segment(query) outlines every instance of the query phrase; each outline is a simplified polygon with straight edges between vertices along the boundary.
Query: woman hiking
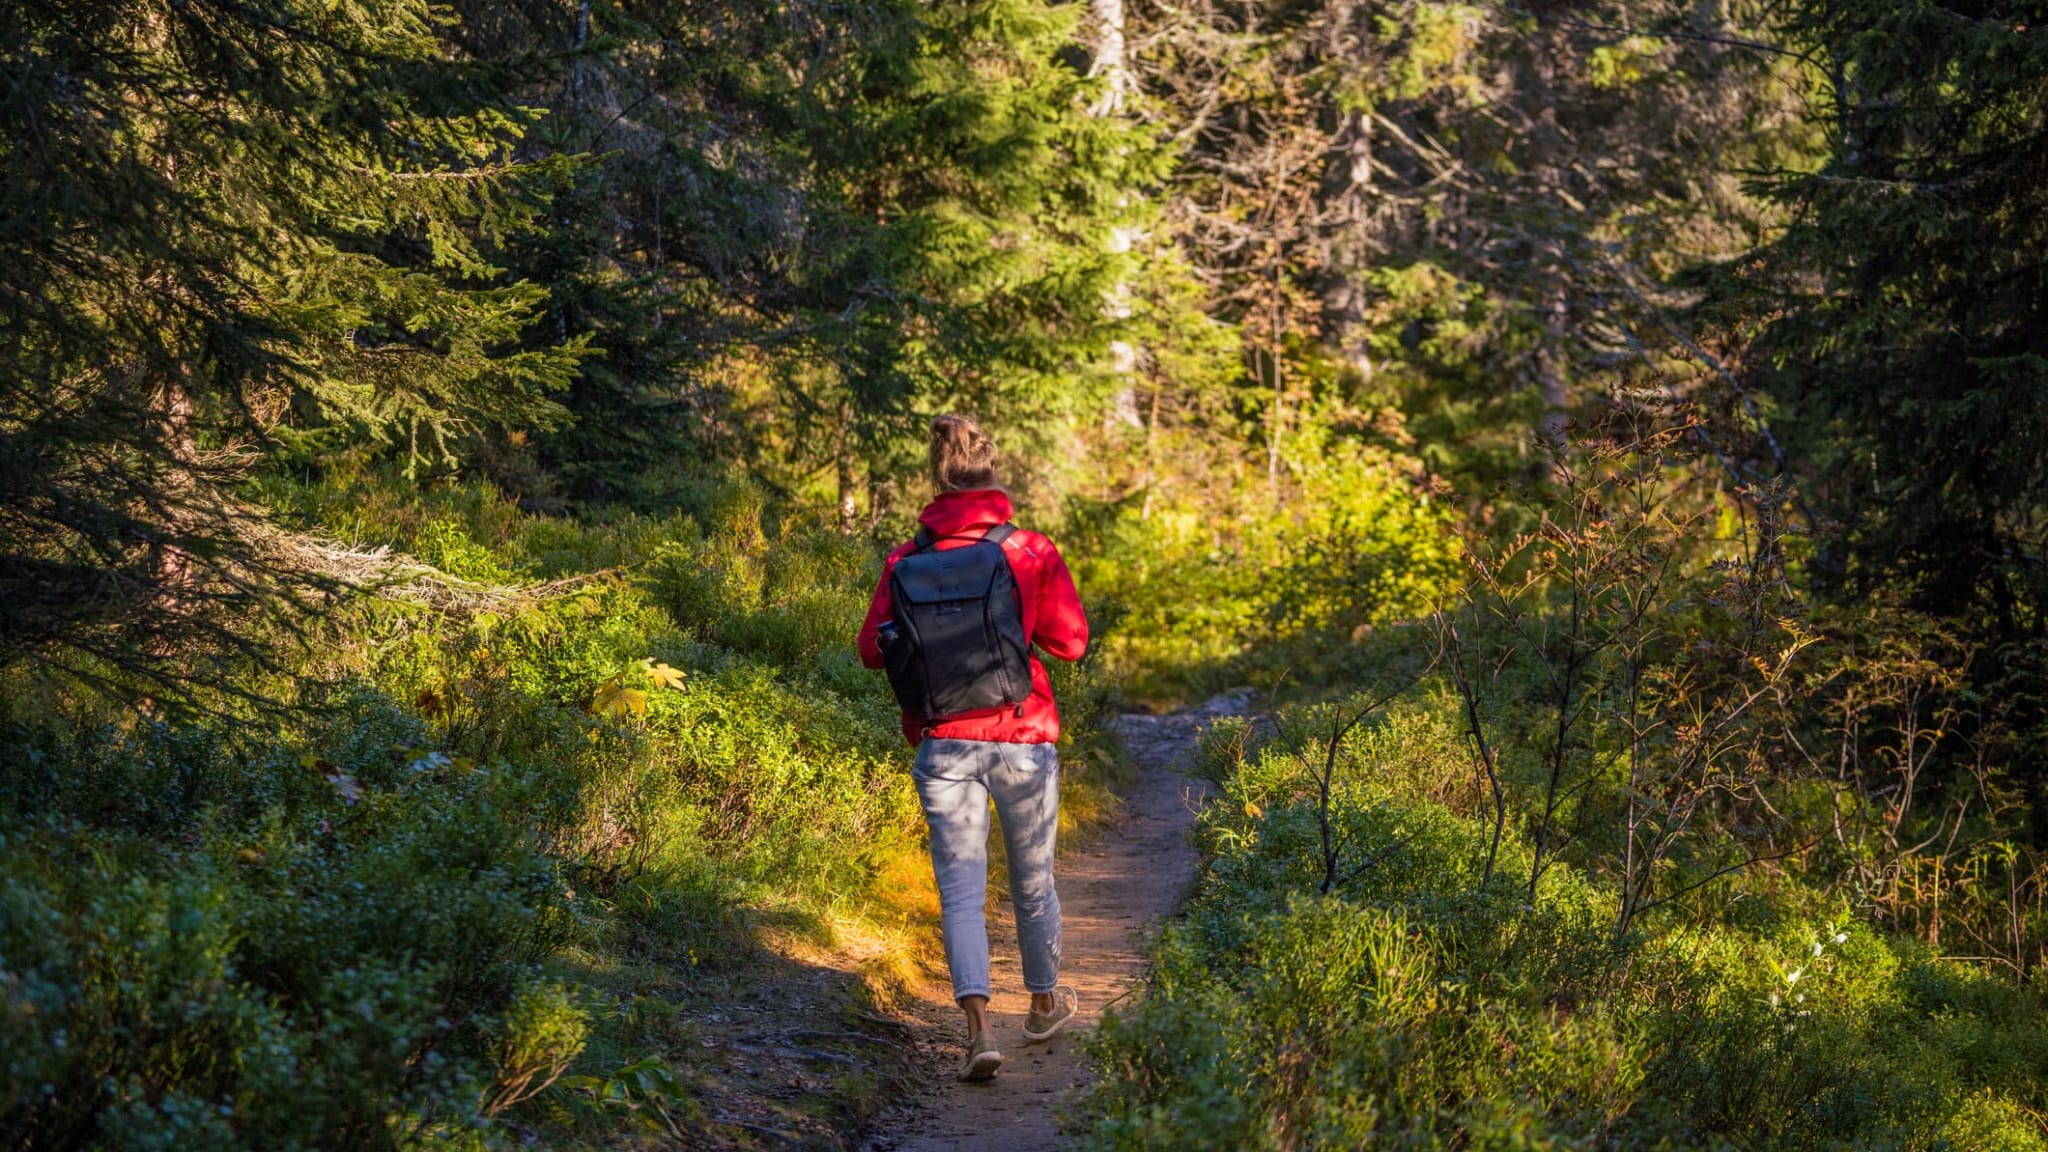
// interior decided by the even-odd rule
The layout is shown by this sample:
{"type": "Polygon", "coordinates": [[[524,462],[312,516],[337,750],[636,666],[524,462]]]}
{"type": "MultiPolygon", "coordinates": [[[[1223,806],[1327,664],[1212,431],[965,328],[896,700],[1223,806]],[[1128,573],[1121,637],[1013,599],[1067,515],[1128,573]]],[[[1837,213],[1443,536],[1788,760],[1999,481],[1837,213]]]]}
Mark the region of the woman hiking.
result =
{"type": "Polygon", "coordinates": [[[864,665],[886,670],[903,710],[902,732],[917,749],[913,776],[926,818],[942,914],[942,934],[956,1000],[966,1014],[967,1044],[959,1079],[978,1082],[993,1077],[1004,1058],[989,1032],[990,961],[985,918],[989,800],[993,799],[1003,834],[1025,986],[1032,998],[1024,1029],[1025,1042],[1047,1041],[1069,1022],[1079,1007],[1075,989],[1058,983],[1061,927],[1053,870],[1058,808],[1058,713],[1045,669],[1033,650],[1071,661],[1085,653],[1089,628],[1066,564],[1048,537],[1009,525],[1013,504],[997,483],[997,449],[973,420],[948,414],[931,425],[929,455],[936,496],[922,511],[918,536],[891,552],[857,641],[864,665]]]}

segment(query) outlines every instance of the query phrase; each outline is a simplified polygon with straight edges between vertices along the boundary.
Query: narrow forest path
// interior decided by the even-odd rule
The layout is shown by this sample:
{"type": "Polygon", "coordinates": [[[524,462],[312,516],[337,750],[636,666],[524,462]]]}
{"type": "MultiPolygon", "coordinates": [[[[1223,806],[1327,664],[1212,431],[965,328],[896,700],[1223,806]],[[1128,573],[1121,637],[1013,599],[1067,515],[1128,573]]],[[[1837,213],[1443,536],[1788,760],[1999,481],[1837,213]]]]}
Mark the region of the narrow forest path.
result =
{"type": "Polygon", "coordinates": [[[970,1085],[954,1080],[965,1029],[945,983],[931,981],[910,1012],[922,1023],[915,1035],[918,1095],[895,1112],[863,1147],[871,1152],[1033,1152],[1056,1147],[1059,1103],[1090,1077],[1074,1036],[1094,1027],[1104,1007],[1129,992],[1144,972],[1147,946],[1158,921],[1177,907],[1193,879],[1198,858],[1185,837],[1203,795],[1202,783],[1186,775],[1200,729],[1219,716],[1243,713],[1245,698],[1227,694],[1195,709],[1164,716],[1125,715],[1116,724],[1140,771],[1120,820],[1060,857],[1057,876],[1063,911],[1063,980],[1079,991],[1082,1011],[1073,1026],[1049,1043],[1025,1046],[1021,1033],[1028,999],[1023,991],[1008,903],[992,892],[989,922],[996,988],[989,1015],[1006,1060],[994,1081],[970,1085]]]}

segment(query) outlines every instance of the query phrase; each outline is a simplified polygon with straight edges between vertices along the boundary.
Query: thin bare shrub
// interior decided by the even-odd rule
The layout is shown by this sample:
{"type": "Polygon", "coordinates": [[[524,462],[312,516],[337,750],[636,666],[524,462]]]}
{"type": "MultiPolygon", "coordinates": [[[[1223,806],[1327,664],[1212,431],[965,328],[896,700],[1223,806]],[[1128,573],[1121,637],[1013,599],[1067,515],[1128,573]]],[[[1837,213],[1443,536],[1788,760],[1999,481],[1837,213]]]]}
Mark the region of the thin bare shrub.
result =
{"type": "Polygon", "coordinates": [[[1501,543],[1477,537],[1468,543],[1470,580],[1432,619],[1439,658],[1462,704],[1466,735],[1495,831],[1483,875],[1490,880],[1502,835],[1516,821],[1533,848],[1524,884],[1531,899],[1557,861],[1574,857],[1611,876],[1620,893],[1616,930],[1625,932],[1641,911],[1785,851],[1790,830],[1768,795],[1781,778],[1768,751],[1800,652],[1810,643],[1783,569],[1782,492],[1773,487],[1722,489],[1698,414],[1645,393],[1619,394],[1606,420],[1557,454],[1549,483],[1521,494],[1532,527],[1501,543]]]}

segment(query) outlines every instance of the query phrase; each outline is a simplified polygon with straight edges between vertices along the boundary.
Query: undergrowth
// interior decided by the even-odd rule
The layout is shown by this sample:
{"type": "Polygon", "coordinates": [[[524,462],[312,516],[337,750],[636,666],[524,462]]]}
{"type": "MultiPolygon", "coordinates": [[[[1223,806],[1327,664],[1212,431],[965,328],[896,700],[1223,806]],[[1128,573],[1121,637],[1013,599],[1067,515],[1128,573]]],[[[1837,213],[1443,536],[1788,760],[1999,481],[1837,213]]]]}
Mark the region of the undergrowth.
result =
{"type": "Polygon", "coordinates": [[[1511,826],[1490,878],[1483,873],[1493,829],[1482,807],[1457,801],[1472,771],[1455,694],[1437,685],[1350,732],[1339,748],[1329,813],[1340,869],[1326,893],[1319,781],[1324,755],[1316,717],[1283,716],[1275,733],[1224,720],[1205,737],[1204,770],[1218,789],[1198,828],[1208,862],[1189,912],[1163,936],[1146,996],[1106,1020],[1092,1047],[1105,1072],[1070,1120],[1082,1149],[1464,1148],[1469,1149],[2044,1149],[2048,1036],[2040,994],[1881,931],[1820,897],[1733,900],[1712,914],[1650,913],[1619,936],[1613,887],[1576,864],[1551,867],[1529,895],[1532,845],[1511,826]]]}
{"type": "MultiPolygon", "coordinates": [[[[83,689],[22,674],[8,683],[0,785],[0,1136],[11,1148],[484,1148],[524,1142],[667,1141],[715,1121],[700,1072],[701,1007],[779,965],[853,965],[857,1011],[898,997],[930,952],[931,883],[905,749],[885,685],[858,665],[850,643],[879,567],[875,543],[773,514],[744,487],[709,493],[697,514],[576,521],[534,517],[483,491],[454,487],[422,497],[369,481],[272,487],[266,498],[314,530],[416,554],[470,592],[460,610],[400,594],[339,606],[305,636],[291,677],[250,670],[244,683],[283,705],[267,711],[226,703],[220,715],[120,708],[83,689]]],[[[1070,737],[1063,756],[1070,823],[1104,818],[1117,761],[1100,723],[1111,689],[1087,666],[1055,669],[1070,737]]],[[[874,1097],[880,1087],[849,1061],[819,1093],[874,1097]]]]}
{"type": "Polygon", "coordinates": [[[1115,606],[1121,620],[1105,656],[1131,696],[1158,704],[1191,704],[1227,688],[1339,681],[1358,641],[1387,626],[1425,612],[1458,579],[1460,550],[1451,509],[1416,484],[1417,461],[1338,434],[1328,416],[1305,414],[1290,450],[1284,494],[1241,460],[1220,463],[1198,492],[1144,491],[1138,506],[1078,507],[1075,537],[1085,544],[1076,572],[1088,595],[1115,606]]]}

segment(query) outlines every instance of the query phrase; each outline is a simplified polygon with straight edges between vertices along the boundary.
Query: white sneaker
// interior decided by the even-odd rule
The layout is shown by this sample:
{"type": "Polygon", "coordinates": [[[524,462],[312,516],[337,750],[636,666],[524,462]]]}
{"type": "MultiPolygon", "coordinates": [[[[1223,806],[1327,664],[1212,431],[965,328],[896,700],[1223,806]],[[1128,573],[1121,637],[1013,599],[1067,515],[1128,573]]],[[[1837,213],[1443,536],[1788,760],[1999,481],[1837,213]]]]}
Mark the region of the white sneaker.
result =
{"type": "Polygon", "coordinates": [[[1024,1030],[1024,1036],[1027,1042],[1040,1042],[1050,1039],[1065,1027],[1078,1010],[1078,992],[1070,986],[1060,985],[1053,991],[1054,1007],[1050,1012],[1042,1015],[1034,1009],[1027,1014],[1024,1030]]]}
{"type": "Polygon", "coordinates": [[[964,1082],[979,1082],[993,1079],[1004,1058],[985,1032],[971,1044],[962,1064],[958,1079],[964,1082]]]}

